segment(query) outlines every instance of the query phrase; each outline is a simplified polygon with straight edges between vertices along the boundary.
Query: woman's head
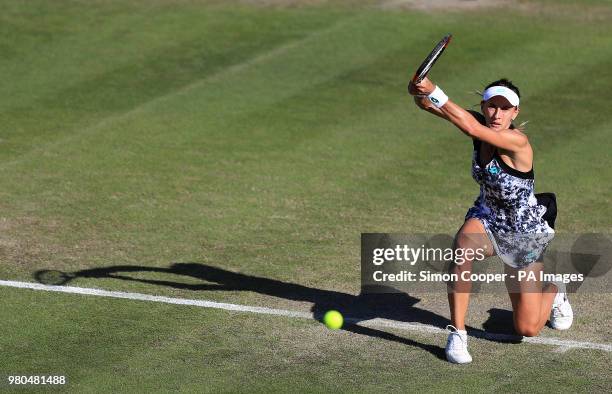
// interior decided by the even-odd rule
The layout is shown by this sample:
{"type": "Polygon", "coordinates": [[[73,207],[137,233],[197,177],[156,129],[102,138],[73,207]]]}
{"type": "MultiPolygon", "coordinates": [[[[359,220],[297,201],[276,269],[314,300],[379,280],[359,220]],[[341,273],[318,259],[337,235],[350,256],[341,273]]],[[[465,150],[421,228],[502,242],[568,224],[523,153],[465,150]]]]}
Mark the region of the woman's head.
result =
{"type": "Polygon", "coordinates": [[[498,130],[510,128],[514,119],[518,116],[519,111],[520,91],[510,80],[503,78],[493,82],[486,86],[481,103],[481,109],[488,127],[498,130]]]}

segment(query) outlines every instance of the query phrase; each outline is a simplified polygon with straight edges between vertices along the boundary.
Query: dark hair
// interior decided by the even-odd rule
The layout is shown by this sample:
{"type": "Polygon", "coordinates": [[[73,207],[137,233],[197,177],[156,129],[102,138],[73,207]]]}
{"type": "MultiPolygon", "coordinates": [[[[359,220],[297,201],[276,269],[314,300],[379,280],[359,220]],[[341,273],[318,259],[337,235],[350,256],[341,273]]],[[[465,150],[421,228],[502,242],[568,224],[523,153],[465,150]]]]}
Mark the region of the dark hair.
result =
{"type": "Polygon", "coordinates": [[[515,92],[520,99],[520,92],[518,88],[509,79],[505,78],[502,78],[498,80],[490,83],[490,84],[485,87],[485,90],[491,87],[496,86],[503,86],[508,88],[515,92]]]}

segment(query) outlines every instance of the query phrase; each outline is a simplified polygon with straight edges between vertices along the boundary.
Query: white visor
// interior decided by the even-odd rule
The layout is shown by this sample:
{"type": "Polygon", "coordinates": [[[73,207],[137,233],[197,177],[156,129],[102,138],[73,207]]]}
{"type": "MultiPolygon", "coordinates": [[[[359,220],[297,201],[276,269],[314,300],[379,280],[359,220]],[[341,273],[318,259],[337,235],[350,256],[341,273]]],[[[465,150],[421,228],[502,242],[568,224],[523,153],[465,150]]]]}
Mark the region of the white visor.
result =
{"type": "Polygon", "coordinates": [[[514,106],[518,106],[520,101],[518,96],[515,92],[508,88],[503,86],[493,86],[483,91],[483,100],[486,101],[496,96],[502,96],[507,99],[510,104],[514,106]]]}

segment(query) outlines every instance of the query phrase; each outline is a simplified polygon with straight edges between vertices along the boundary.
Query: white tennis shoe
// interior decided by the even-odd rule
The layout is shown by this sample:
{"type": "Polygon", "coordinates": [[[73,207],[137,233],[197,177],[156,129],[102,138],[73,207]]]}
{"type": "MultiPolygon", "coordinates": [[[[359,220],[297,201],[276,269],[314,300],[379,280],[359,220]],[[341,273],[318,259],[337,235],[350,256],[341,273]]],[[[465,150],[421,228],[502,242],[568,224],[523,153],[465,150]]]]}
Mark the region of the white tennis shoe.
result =
{"type": "Polygon", "coordinates": [[[565,286],[562,282],[554,282],[558,290],[553,302],[551,313],[549,318],[552,328],[559,330],[566,330],[570,328],[573,322],[573,311],[568,299],[565,286]]]}
{"type": "Polygon", "coordinates": [[[472,362],[472,358],[467,349],[467,332],[464,330],[458,330],[455,326],[449,325],[445,328],[450,331],[445,350],[447,360],[452,363],[463,364],[472,362]]]}

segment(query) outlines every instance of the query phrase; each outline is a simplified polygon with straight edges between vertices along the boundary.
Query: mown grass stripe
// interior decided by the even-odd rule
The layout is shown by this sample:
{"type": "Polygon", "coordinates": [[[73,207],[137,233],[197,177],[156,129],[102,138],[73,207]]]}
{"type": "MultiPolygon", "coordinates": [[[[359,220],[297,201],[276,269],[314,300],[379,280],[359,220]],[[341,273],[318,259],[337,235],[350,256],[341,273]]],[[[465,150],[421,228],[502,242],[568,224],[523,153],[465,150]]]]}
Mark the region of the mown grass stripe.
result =
{"type": "Polygon", "coordinates": [[[171,92],[153,98],[136,106],[128,111],[117,114],[113,114],[101,119],[97,123],[50,142],[42,146],[38,146],[13,160],[6,162],[0,164],[0,168],[4,168],[22,163],[30,158],[38,156],[42,153],[51,150],[64,146],[75,140],[100,131],[123,120],[128,119],[172,98],[178,96],[183,95],[200,87],[241,71],[275,57],[321,35],[326,34],[340,27],[342,23],[337,23],[329,27],[320,31],[316,31],[303,38],[284,44],[269,51],[255,56],[245,61],[221,69],[214,73],[171,92]]]}

